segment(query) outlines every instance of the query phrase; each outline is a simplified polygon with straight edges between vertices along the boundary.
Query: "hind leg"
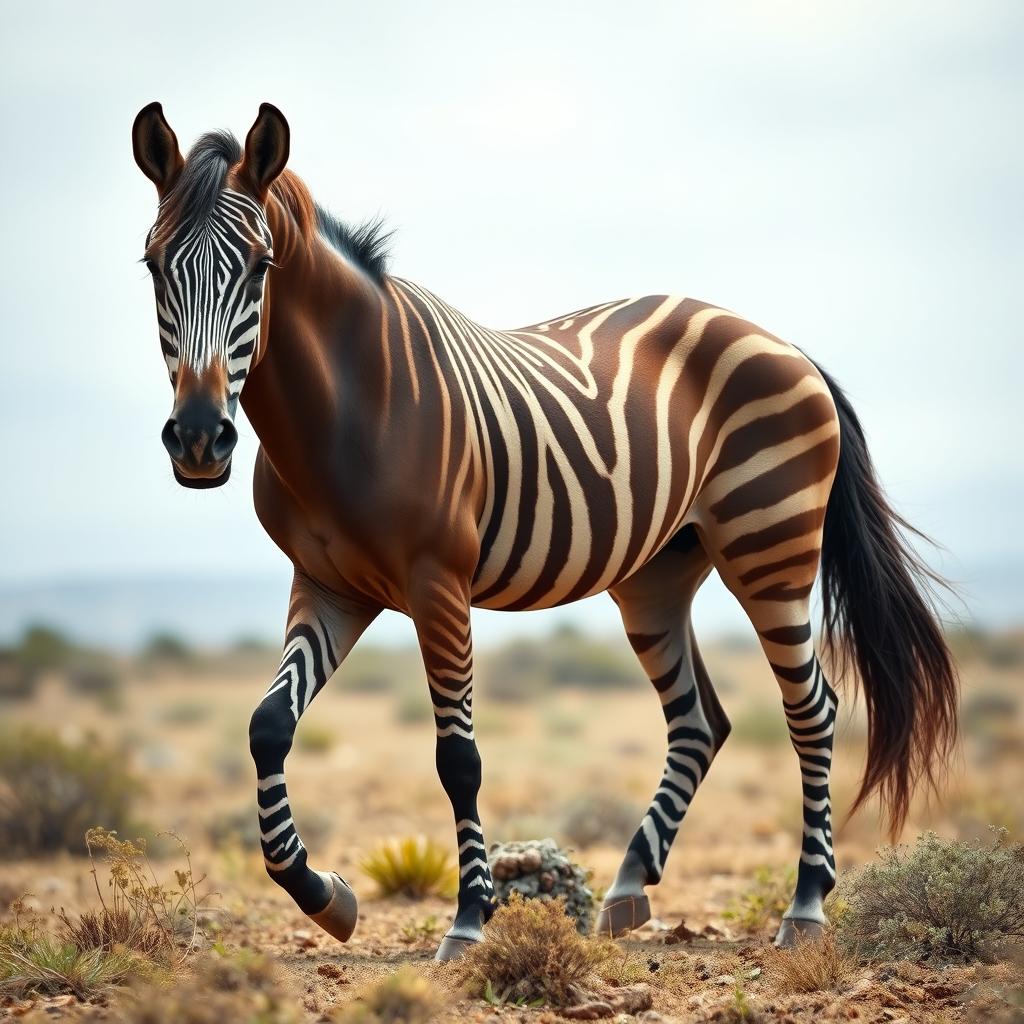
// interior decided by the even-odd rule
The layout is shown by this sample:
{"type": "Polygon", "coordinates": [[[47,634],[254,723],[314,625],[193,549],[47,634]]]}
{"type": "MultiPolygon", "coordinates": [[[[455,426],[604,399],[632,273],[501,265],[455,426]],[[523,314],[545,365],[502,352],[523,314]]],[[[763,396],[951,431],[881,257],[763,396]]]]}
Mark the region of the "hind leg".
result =
{"type": "Polygon", "coordinates": [[[809,611],[809,596],[817,570],[820,550],[820,530],[798,538],[799,553],[781,557],[773,536],[746,535],[742,544],[725,545],[724,550],[709,542],[714,563],[727,586],[741,602],[755,629],[781,690],[790,739],[799,760],[803,800],[803,832],[796,891],[776,937],[776,945],[791,946],[802,938],[818,935],[827,922],[823,909],[824,899],[835,885],[835,864],[832,840],[830,792],[829,788],[837,698],[826,679],[814,651],[809,611]],[[730,551],[745,553],[729,558],[730,551]]]}
{"type": "Polygon", "coordinates": [[[634,576],[610,591],[620,610],[629,641],[661,699],[668,730],[668,753],[662,780],[606,896],[597,924],[597,932],[616,936],[643,924],[651,915],[644,887],[660,881],[667,855],[696,790],[729,732],[729,723],[713,691],[697,649],[690,621],[691,600],[710,570],[710,561],[690,527],[634,576]]]}

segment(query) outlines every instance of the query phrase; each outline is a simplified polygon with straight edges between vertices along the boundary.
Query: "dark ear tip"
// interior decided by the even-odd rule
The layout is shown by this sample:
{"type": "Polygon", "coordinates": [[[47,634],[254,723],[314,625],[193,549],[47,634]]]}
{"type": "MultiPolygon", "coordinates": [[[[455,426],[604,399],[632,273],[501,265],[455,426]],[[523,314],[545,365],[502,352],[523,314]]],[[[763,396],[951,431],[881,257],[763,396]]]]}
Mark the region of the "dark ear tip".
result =
{"type": "Polygon", "coordinates": [[[260,116],[272,115],[277,117],[282,121],[286,121],[285,117],[278,107],[271,103],[265,101],[260,104],[259,113],[260,116]]]}
{"type": "Polygon", "coordinates": [[[165,120],[163,115],[162,104],[158,101],[153,101],[142,108],[137,114],[133,125],[137,128],[145,121],[154,116],[165,120]]]}

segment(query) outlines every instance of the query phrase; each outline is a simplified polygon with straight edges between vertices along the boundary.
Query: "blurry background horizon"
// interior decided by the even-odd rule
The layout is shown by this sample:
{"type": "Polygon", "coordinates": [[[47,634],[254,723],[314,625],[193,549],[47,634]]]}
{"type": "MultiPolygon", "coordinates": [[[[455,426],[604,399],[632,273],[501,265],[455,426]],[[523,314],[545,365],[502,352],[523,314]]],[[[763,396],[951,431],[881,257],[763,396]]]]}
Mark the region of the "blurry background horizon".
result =
{"type": "MultiPolygon", "coordinates": [[[[175,486],[158,435],[172,400],[157,341],[151,286],[138,261],[157,200],[132,159],[129,128],[139,107],[158,98],[184,149],[203,131],[227,127],[242,139],[263,99],[277,103],[292,124],[292,166],[325,207],[354,222],[382,211],[395,231],[392,270],[420,282],[484,324],[509,328],[613,298],[653,292],[685,293],[732,309],[800,346],[838,378],[860,413],[883,482],[898,510],[946,548],[925,557],[962,584],[964,620],[987,629],[1024,622],[1020,382],[1024,378],[1017,304],[1022,279],[1024,8],[1011,2],[818,5],[810,2],[641,3],[624,20],[618,3],[303,4],[299,14],[256,0],[240,9],[185,1],[160,11],[125,2],[83,5],[39,1],[8,15],[0,48],[5,155],[0,172],[5,245],[0,253],[4,370],[0,377],[0,445],[4,485],[0,571],[0,642],[11,641],[29,622],[44,621],[87,641],[130,649],[163,628],[204,646],[282,635],[291,567],[254,518],[249,480],[258,441],[242,417],[233,480],[218,492],[190,492],[175,486]]],[[[557,611],[524,615],[476,612],[476,637],[485,644],[566,624],[597,634],[619,628],[616,610],[604,595],[557,611]]],[[[750,632],[732,599],[712,580],[698,598],[698,628],[710,633],[750,632]]],[[[412,627],[401,616],[384,615],[369,636],[380,643],[412,642],[412,627]]]]}

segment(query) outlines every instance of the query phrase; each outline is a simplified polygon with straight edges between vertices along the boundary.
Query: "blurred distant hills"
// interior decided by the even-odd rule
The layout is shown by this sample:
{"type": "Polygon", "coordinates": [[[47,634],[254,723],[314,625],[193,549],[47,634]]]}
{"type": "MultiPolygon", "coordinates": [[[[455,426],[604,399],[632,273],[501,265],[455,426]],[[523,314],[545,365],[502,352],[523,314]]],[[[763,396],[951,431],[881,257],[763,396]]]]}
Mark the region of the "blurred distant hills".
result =
{"type": "MultiPolygon", "coordinates": [[[[171,633],[196,646],[219,646],[245,639],[276,643],[283,635],[290,580],[288,572],[233,577],[157,576],[63,580],[0,585],[0,642],[10,642],[30,623],[46,623],[81,641],[123,650],[135,649],[156,633],[171,633]]],[[[990,630],[1024,624],[1024,559],[961,566],[955,573],[966,608],[954,609],[966,623],[990,630]]],[[[516,613],[475,612],[474,625],[477,643],[499,643],[513,636],[547,634],[555,624],[568,623],[586,632],[599,633],[620,629],[617,611],[605,595],[548,612],[516,613]]],[[[705,636],[744,633],[750,630],[736,604],[715,578],[700,591],[696,616],[698,629],[705,636]]],[[[416,640],[410,623],[401,615],[383,615],[367,637],[384,644],[412,644],[416,640]]]]}

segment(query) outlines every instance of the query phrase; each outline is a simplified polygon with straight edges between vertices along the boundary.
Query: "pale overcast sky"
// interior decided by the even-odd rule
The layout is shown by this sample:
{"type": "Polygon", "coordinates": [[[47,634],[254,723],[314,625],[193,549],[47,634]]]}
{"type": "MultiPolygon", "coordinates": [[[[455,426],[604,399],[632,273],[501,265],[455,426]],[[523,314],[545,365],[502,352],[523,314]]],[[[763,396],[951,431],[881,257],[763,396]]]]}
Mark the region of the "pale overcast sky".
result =
{"type": "Polygon", "coordinates": [[[158,436],[172,399],[159,352],[150,284],[138,260],[155,210],[155,193],[131,160],[130,126],[139,107],[158,98],[184,147],[204,130],[227,127],[243,138],[262,99],[277,103],[292,123],[292,165],[325,206],[352,220],[382,211],[396,229],[393,270],[430,288],[484,323],[509,328],[615,297],[667,290],[724,305],[802,346],[846,386],[863,418],[882,477],[898,507],[947,546],[961,563],[1024,564],[1021,356],[1024,4],[1007,2],[773,2],[301,3],[34,3],[6,6],[0,54],[3,106],[0,429],[3,481],[1,582],[156,573],[282,573],[287,567],[254,518],[248,480],[258,442],[244,422],[232,482],[221,491],[192,493],[175,486],[158,436]]]}

